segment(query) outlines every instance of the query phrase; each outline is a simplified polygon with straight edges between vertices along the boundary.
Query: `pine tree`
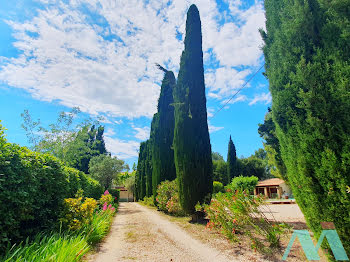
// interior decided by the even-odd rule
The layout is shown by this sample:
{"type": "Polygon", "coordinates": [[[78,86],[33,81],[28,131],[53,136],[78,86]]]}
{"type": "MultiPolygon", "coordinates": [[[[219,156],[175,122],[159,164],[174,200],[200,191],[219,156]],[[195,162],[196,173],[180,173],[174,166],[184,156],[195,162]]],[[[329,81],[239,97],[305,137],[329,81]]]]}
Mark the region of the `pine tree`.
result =
{"type": "Polygon", "coordinates": [[[97,132],[93,143],[92,148],[97,154],[98,155],[103,154],[107,154],[107,150],[106,149],[104,140],[103,136],[104,132],[104,128],[103,126],[99,126],[97,130],[97,132]]]}
{"type": "Polygon", "coordinates": [[[296,1],[276,0],[265,0],[266,20],[266,32],[261,32],[265,45],[263,49],[266,63],[266,74],[269,80],[269,86],[272,96],[272,118],[276,128],[276,135],[279,141],[282,159],[286,167],[288,180],[298,204],[304,214],[308,225],[318,238],[322,230],[320,222],[325,221],[331,221],[335,224],[337,231],[348,254],[350,250],[350,196],[346,190],[350,183],[350,113],[350,105],[349,101],[350,93],[350,26],[349,5],[348,1],[334,1],[300,0],[296,1]]]}
{"type": "Polygon", "coordinates": [[[230,135],[230,137],[228,145],[227,164],[227,171],[228,179],[227,183],[230,183],[233,178],[239,175],[237,172],[237,164],[236,149],[230,135]]]}
{"type": "Polygon", "coordinates": [[[205,197],[212,192],[212,170],[211,147],[208,129],[206,103],[204,77],[202,44],[201,23],[198,8],[192,4],[187,13],[185,47],[181,57],[180,67],[177,84],[174,90],[175,121],[174,138],[174,152],[176,171],[178,179],[180,204],[187,213],[193,213],[196,202],[203,202],[205,197]]]}
{"type": "Polygon", "coordinates": [[[173,72],[165,70],[165,69],[159,66],[165,73],[162,83],[160,95],[158,102],[158,112],[154,115],[151,126],[151,147],[153,171],[152,176],[153,193],[154,199],[156,196],[156,190],[161,181],[167,180],[171,181],[176,178],[176,171],[174,161],[174,153],[172,148],[174,131],[174,119],[173,92],[176,82],[173,72]]]}

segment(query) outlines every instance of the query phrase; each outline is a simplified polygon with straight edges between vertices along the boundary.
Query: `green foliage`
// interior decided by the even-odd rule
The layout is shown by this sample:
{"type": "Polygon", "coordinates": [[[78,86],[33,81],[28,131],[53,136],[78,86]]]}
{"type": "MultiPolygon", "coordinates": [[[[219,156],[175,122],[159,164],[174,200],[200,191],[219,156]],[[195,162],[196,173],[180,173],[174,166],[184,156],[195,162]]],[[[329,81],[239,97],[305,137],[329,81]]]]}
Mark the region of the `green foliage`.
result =
{"type": "Polygon", "coordinates": [[[153,207],[155,207],[153,196],[149,197],[145,196],[143,200],[141,201],[140,202],[145,205],[153,207]]]}
{"type": "Polygon", "coordinates": [[[268,166],[267,161],[253,155],[247,158],[237,159],[238,172],[240,175],[247,176],[255,176],[262,180],[266,179],[271,177],[268,166]]]}
{"type": "Polygon", "coordinates": [[[225,189],[233,192],[237,190],[242,191],[244,191],[252,193],[254,189],[258,182],[258,178],[254,176],[247,177],[239,176],[234,178],[233,178],[231,183],[226,186],[225,189]]]}
{"type": "Polygon", "coordinates": [[[126,179],[126,180],[124,184],[126,189],[130,192],[134,194],[135,192],[135,174],[126,179]]]}
{"type": "Polygon", "coordinates": [[[79,231],[79,233],[84,235],[88,244],[93,245],[93,246],[100,242],[108,233],[110,229],[115,213],[115,211],[111,209],[107,209],[105,210],[101,210],[97,212],[94,212],[92,219],[90,223],[83,224],[83,225],[79,231]]]}
{"type": "Polygon", "coordinates": [[[266,151],[267,155],[268,164],[271,168],[270,169],[271,174],[275,177],[278,177],[288,182],[287,173],[286,167],[282,159],[280,148],[280,144],[276,135],[276,128],[274,123],[272,119],[272,113],[270,107],[265,117],[264,123],[259,125],[258,131],[261,137],[265,140],[264,147],[266,151]]]}
{"type": "MultiPolygon", "coordinates": [[[[113,209],[100,210],[96,212],[91,212],[96,205],[95,200],[89,199],[82,204],[80,197],[68,200],[69,206],[73,209],[78,209],[80,217],[81,209],[85,209],[84,205],[88,206],[87,210],[83,211],[85,217],[88,213],[89,219],[80,219],[81,225],[77,228],[72,228],[64,233],[38,234],[30,243],[29,239],[23,244],[15,245],[6,251],[4,256],[0,257],[0,261],[12,262],[13,261],[23,262],[30,261],[36,262],[47,261],[56,261],[67,262],[80,261],[83,257],[90,249],[90,245],[94,246],[104,238],[109,231],[115,212],[113,209]],[[92,206],[90,202],[94,202],[92,206]]],[[[71,210],[67,210],[70,215],[75,212],[71,210]]]]}
{"type": "Polygon", "coordinates": [[[92,158],[101,155],[107,155],[105,144],[103,139],[104,127],[99,126],[97,130],[95,129],[95,125],[85,125],[74,135],[74,139],[69,144],[66,148],[66,152],[63,158],[69,165],[85,173],[89,173],[89,164],[92,158]]]}
{"type": "Polygon", "coordinates": [[[166,71],[162,83],[160,95],[158,102],[158,112],[154,115],[151,126],[150,145],[152,160],[152,195],[156,195],[157,186],[164,180],[172,180],[176,178],[176,171],[174,161],[174,152],[172,148],[174,132],[174,118],[173,95],[172,93],[176,83],[175,77],[172,71],[166,71]]]}
{"type": "Polygon", "coordinates": [[[110,189],[112,185],[113,180],[116,179],[118,174],[126,168],[126,166],[123,160],[120,160],[115,157],[111,157],[110,155],[106,155],[102,154],[92,158],[89,163],[89,171],[92,177],[99,181],[102,186],[106,189],[110,189]]]}
{"type": "Polygon", "coordinates": [[[49,153],[60,159],[72,167],[76,168],[84,173],[88,173],[88,165],[91,158],[98,155],[107,153],[103,137],[104,127],[100,125],[96,130],[95,126],[99,125],[99,121],[94,121],[90,119],[86,120],[82,123],[73,127],[73,120],[80,112],[79,108],[73,108],[69,113],[61,112],[58,117],[56,123],[50,124],[48,129],[40,125],[40,120],[34,121],[27,109],[21,115],[24,121],[22,127],[26,132],[29,143],[32,144],[32,150],[43,153],[49,153]]]}
{"type": "Polygon", "coordinates": [[[216,152],[212,152],[212,158],[213,162],[216,161],[224,161],[224,158],[223,157],[220,153],[216,152]]]}
{"type": "Polygon", "coordinates": [[[256,197],[250,196],[243,191],[238,190],[224,193],[217,193],[214,199],[212,199],[210,205],[204,205],[204,208],[210,221],[208,222],[207,227],[209,229],[215,228],[221,231],[228,239],[239,242],[238,234],[242,234],[248,236],[251,241],[251,248],[266,252],[268,251],[264,242],[267,241],[270,245],[270,247],[278,247],[280,237],[283,232],[284,225],[278,225],[267,219],[264,213],[260,211],[259,207],[264,201],[262,197],[256,197]]]}
{"type": "Polygon", "coordinates": [[[140,146],[139,154],[138,163],[135,180],[135,189],[136,195],[135,193],[136,200],[142,200],[145,196],[150,197],[152,194],[152,159],[150,147],[151,143],[149,139],[146,141],[141,143],[140,146]]]}
{"type": "Polygon", "coordinates": [[[67,262],[73,262],[80,261],[85,254],[87,254],[90,249],[85,237],[83,234],[75,235],[74,236],[54,233],[55,234],[47,235],[47,236],[40,234],[36,236],[33,242],[27,242],[14,247],[7,251],[3,257],[0,257],[0,260],[4,262],[25,262],[29,261],[34,262],[48,261],[67,262]]]}
{"type": "Polygon", "coordinates": [[[165,181],[161,182],[159,186],[158,186],[156,198],[157,205],[159,210],[175,215],[184,215],[184,212],[181,207],[179,200],[179,195],[178,184],[176,180],[170,181],[165,181]]]}
{"type": "Polygon", "coordinates": [[[90,198],[86,198],[82,203],[82,197],[78,197],[76,198],[68,198],[64,200],[64,208],[62,216],[60,220],[65,228],[72,230],[76,230],[80,229],[82,225],[91,222],[94,210],[97,208],[97,200],[90,198]]]}
{"type": "Polygon", "coordinates": [[[120,190],[118,189],[110,189],[108,190],[109,192],[112,196],[114,198],[114,202],[119,202],[120,196],[120,190]]]}
{"type": "Polygon", "coordinates": [[[208,128],[205,91],[204,76],[202,42],[201,23],[198,10],[195,5],[191,5],[187,13],[186,28],[186,35],[184,43],[185,47],[181,57],[180,67],[177,84],[174,90],[175,121],[174,140],[173,144],[176,170],[179,186],[179,194],[181,206],[186,212],[191,213],[195,211],[194,207],[198,202],[203,203],[205,196],[212,193],[212,177],[213,175],[212,166],[211,148],[208,128]]]}
{"type": "Polygon", "coordinates": [[[221,182],[223,184],[227,184],[228,180],[227,181],[228,176],[227,174],[228,170],[228,166],[226,162],[222,160],[213,160],[213,180],[221,182]]]}
{"type": "Polygon", "coordinates": [[[224,187],[222,183],[217,181],[213,181],[213,194],[215,194],[219,192],[223,192],[224,191],[224,187]]]}
{"type": "Polygon", "coordinates": [[[272,119],[275,125],[276,135],[280,144],[281,157],[286,167],[288,180],[298,204],[306,218],[307,223],[318,238],[322,230],[320,221],[333,221],[346,251],[350,253],[350,198],[346,191],[346,186],[350,185],[350,159],[349,155],[350,143],[350,105],[349,101],[350,93],[349,87],[350,83],[350,26],[349,5],[348,1],[323,1],[319,0],[295,1],[265,0],[266,16],[266,32],[262,32],[265,45],[263,49],[266,63],[266,72],[273,101],[272,112],[272,119]]]}
{"type": "Polygon", "coordinates": [[[230,137],[228,145],[227,165],[227,179],[225,184],[230,183],[228,182],[232,180],[231,179],[239,175],[238,173],[237,162],[236,149],[230,135],[230,137]]]}
{"type": "Polygon", "coordinates": [[[74,169],[65,167],[61,161],[54,157],[48,154],[40,154],[7,142],[2,133],[0,140],[0,230],[0,249],[4,248],[8,243],[14,243],[22,240],[28,236],[32,236],[37,232],[52,227],[57,221],[65,198],[74,196],[78,189],[82,189],[90,195],[101,189],[99,184],[95,180],[86,177],[86,175],[74,169]]]}

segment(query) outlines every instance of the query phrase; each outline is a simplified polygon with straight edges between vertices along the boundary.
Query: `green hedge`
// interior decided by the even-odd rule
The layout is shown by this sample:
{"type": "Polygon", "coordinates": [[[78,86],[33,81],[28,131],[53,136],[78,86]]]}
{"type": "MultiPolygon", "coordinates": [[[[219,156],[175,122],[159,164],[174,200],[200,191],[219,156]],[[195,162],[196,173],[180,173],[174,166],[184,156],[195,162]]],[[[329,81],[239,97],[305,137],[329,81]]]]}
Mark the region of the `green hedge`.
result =
{"type": "Polygon", "coordinates": [[[57,224],[57,219],[59,215],[64,198],[73,197],[79,188],[84,190],[86,196],[93,197],[98,197],[104,192],[97,182],[83,173],[71,168],[64,166],[62,162],[56,158],[48,154],[42,154],[31,151],[25,147],[21,147],[15,144],[8,143],[4,137],[2,125],[0,123],[0,229],[0,250],[5,248],[8,244],[15,243],[35,234],[42,230],[50,228],[57,224]]]}
{"type": "Polygon", "coordinates": [[[249,192],[250,193],[252,193],[254,189],[258,182],[258,178],[255,176],[246,177],[242,176],[238,176],[238,177],[233,178],[231,183],[224,188],[227,190],[235,191],[238,190],[243,191],[245,190],[249,192]]]}
{"type": "Polygon", "coordinates": [[[120,198],[120,190],[118,189],[110,189],[109,192],[113,197],[113,198],[117,198],[117,202],[119,202],[120,198]]]}

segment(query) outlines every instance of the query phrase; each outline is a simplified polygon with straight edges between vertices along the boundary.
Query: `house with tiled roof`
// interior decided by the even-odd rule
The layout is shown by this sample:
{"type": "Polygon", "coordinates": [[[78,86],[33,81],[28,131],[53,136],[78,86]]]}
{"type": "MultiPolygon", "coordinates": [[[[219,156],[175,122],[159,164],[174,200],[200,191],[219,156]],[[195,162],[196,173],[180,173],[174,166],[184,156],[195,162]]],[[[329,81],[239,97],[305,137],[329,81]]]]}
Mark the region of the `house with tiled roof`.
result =
{"type": "Polygon", "coordinates": [[[292,193],[291,189],[290,188],[286,183],[284,180],[277,178],[271,178],[273,179],[262,180],[264,181],[259,181],[255,188],[254,193],[254,195],[258,195],[260,194],[264,195],[268,198],[281,198],[285,197],[286,198],[291,197],[292,193]]]}

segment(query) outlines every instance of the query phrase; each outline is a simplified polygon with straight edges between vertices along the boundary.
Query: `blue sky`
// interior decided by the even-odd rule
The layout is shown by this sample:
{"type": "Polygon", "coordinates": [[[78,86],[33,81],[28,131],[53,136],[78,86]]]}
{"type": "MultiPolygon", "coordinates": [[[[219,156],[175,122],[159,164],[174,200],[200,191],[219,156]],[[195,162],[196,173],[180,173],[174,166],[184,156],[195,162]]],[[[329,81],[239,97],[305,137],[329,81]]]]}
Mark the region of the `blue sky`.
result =
{"type": "Polygon", "coordinates": [[[187,8],[193,3],[197,5],[201,15],[207,103],[212,150],[221,153],[226,159],[228,139],[231,134],[236,146],[238,156],[249,156],[262,146],[262,141],[257,132],[258,124],[263,122],[264,116],[271,101],[267,81],[261,71],[226,107],[213,117],[212,116],[244,83],[264,62],[261,49],[262,41],[257,29],[265,27],[265,18],[262,1],[225,0],[217,1],[187,1],[183,0],[163,1],[75,0],[18,0],[14,1],[0,0],[0,118],[7,129],[8,141],[28,146],[24,130],[20,128],[22,121],[20,114],[27,108],[35,119],[40,118],[44,125],[54,122],[59,112],[66,111],[77,106],[83,111],[81,118],[103,116],[105,128],[105,140],[109,151],[130,164],[137,161],[137,152],[140,142],[146,140],[149,136],[151,118],[155,112],[163,73],[153,65],[159,63],[177,75],[183,44],[187,8]]]}

